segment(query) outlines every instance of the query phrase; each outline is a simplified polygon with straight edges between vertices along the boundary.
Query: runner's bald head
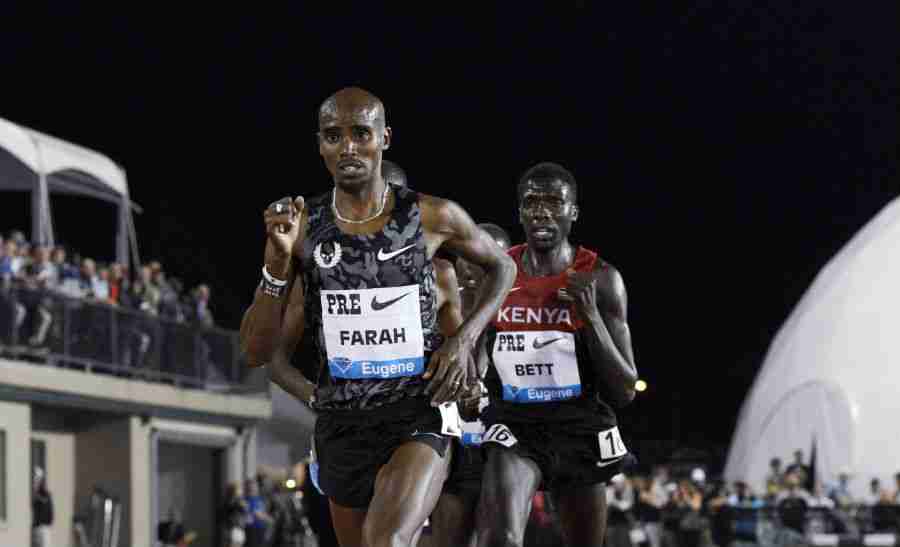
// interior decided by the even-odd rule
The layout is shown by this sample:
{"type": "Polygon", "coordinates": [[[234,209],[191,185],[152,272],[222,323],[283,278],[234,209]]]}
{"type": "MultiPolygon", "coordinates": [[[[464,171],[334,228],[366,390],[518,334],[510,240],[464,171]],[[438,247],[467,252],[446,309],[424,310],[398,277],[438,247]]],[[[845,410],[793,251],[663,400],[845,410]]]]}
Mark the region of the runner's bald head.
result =
{"type": "Polygon", "coordinates": [[[478,226],[492,237],[504,251],[509,249],[511,246],[511,240],[508,234],[504,229],[497,225],[492,223],[480,223],[478,226]]]}
{"type": "Polygon", "coordinates": [[[397,164],[388,160],[383,159],[381,170],[384,180],[392,184],[403,187],[407,187],[407,177],[405,171],[397,164]]]}
{"type": "Polygon", "coordinates": [[[321,104],[318,117],[320,129],[327,125],[335,123],[345,117],[354,117],[362,119],[382,129],[386,126],[386,118],[384,106],[380,99],[369,92],[357,87],[348,87],[335,92],[321,104]]]}

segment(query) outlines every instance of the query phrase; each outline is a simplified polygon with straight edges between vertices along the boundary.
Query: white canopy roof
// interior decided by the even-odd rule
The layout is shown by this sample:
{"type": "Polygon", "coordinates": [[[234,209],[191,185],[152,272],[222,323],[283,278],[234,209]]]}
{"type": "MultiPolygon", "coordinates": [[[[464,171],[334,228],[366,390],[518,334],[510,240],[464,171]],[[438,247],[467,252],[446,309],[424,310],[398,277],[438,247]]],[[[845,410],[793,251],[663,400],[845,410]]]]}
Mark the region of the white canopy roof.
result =
{"type": "Polygon", "coordinates": [[[835,482],[839,471],[852,473],[851,488],[857,497],[867,492],[869,479],[879,477],[883,488],[895,488],[892,476],[900,470],[900,435],[896,424],[900,418],[900,285],[900,200],[895,200],[870,221],[822,270],[777,335],[741,411],[728,458],[725,473],[728,480],[746,480],[757,492],[762,487],[770,459],[776,457],[790,464],[794,450],[802,449],[807,460],[815,438],[817,475],[825,485],[835,482]]]}
{"type": "Polygon", "coordinates": [[[32,194],[32,240],[47,244],[54,244],[53,224],[49,197],[50,193],[62,193],[86,196],[114,203],[119,206],[119,223],[115,245],[117,261],[126,264],[132,259],[139,264],[136,236],[132,216],[132,209],[136,207],[130,200],[125,171],[107,157],[99,153],[22,126],[0,118],[0,190],[26,191],[32,194]]]}
{"type": "MultiPolygon", "coordinates": [[[[16,124],[0,117],[0,147],[4,148],[28,167],[33,172],[48,175],[69,170],[82,172],[96,179],[111,192],[119,196],[128,196],[128,187],[125,172],[109,158],[99,153],[16,124]]],[[[0,180],[0,187],[6,186],[0,180]]]]}

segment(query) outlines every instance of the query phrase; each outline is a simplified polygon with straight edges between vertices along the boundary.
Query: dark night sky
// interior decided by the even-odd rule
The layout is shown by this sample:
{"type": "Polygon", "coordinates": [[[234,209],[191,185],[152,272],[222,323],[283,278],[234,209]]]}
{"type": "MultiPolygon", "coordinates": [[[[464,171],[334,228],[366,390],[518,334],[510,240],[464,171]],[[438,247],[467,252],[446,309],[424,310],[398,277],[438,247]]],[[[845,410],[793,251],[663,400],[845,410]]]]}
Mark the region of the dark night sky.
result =
{"type": "MultiPolygon", "coordinates": [[[[133,197],[146,211],[137,221],[142,257],[161,260],[169,272],[190,284],[211,281],[216,314],[224,325],[236,327],[259,276],[264,238],[259,213],[268,202],[288,194],[312,196],[331,186],[315,147],[315,109],[328,94],[345,85],[361,85],[383,98],[396,139],[387,157],[405,167],[415,188],[460,201],[476,220],[500,223],[521,239],[515,213],[514,182],[523,169],[540,160],[554,160],[569,166],[579,180],[582,215],[572,238],[597,249],[622,271],[629,291],[631,324],[639,370],[652,388],[625,413],[637,436],[728,442],[736,413],[771,338],[821,266],[866,221],[897,194],[898,106],[896,7],[833,3],[835,7],[748,7],[759,2],[708,2],[688,8],[559,7],[522,11],[498,7],[437,15],[388,13],[340,3],[341,13],[316,13],[305,7],[228,10],[125,13],[61,5],[41,14],[22,14],[5,4],[0,11],[0,116],[101,151],[127,169],[133,197]],[[672,431],[674,406],[681,408],[681,429],[672,431]]],[[[112,210],[75,200],[55,200],[61,239],[97,257],[109,255],[113,222],[112,210]]],[[[26,220],[18,211],[25,202],[6,195],[0,231],[26,220]]]]}

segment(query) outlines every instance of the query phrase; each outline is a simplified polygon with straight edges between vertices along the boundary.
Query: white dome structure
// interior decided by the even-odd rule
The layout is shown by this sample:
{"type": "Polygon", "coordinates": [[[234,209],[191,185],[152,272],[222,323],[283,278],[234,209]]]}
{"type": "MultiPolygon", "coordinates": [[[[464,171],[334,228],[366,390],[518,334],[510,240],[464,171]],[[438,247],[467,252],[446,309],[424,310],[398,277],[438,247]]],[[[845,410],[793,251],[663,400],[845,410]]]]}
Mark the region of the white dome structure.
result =
{"type": "Polygon", "coordinates": [[[788,465],[795,450],[803,449],[807,463],[815,439],[817,476],[825,485],[835,482],[839,472],[850,471],[853,496],[867,494],[870,478],[879,478],[883,487],[894,489],[893,475],[900,471],[900,200],[894,200],[869,222],[820,272],[777,335],[742,407],[726,464],[725,476],[728,481],[744,480],[758,491],[762,488],[771,458],[778,457],[788,465]]]}

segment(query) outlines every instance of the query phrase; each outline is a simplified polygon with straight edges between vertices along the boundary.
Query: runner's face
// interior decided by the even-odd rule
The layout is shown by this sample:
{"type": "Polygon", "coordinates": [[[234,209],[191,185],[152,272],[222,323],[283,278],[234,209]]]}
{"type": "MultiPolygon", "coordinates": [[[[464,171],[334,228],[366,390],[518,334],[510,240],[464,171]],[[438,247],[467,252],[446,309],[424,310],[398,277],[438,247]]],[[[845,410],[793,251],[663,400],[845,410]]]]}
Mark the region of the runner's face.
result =
{"type": "Polygon", "coordinates": [[[568,238],[572,224],[577,218],[578,212],[571,186],[558,179],[527,180],[521,191],[519,198],[520,222],[525,232],[527,241],[530,247],[540,250],[548,250],[560,245],[568,238]]]}
{"type": "Polygon", "coordinates": [[[456,270],[458,283],[459,287],[466,290],[477,288],[483,279],[484,273],[482,268],[469,262],[462,258],[457,258],[456,263],[456,270]]]}
{"type": "Polygon", "coordinates": [[[336,184],[343,189],[350,192],[358,191],[363,185],[371,181],[380,168],[382,153],[388,147],[390,139],[390,128],[383,127],[383,121],[379,119],[380,110],[377,106],[367,105],[344,105],[336,101],[334,107],[320,115],[319,151],[336,184]]]}

